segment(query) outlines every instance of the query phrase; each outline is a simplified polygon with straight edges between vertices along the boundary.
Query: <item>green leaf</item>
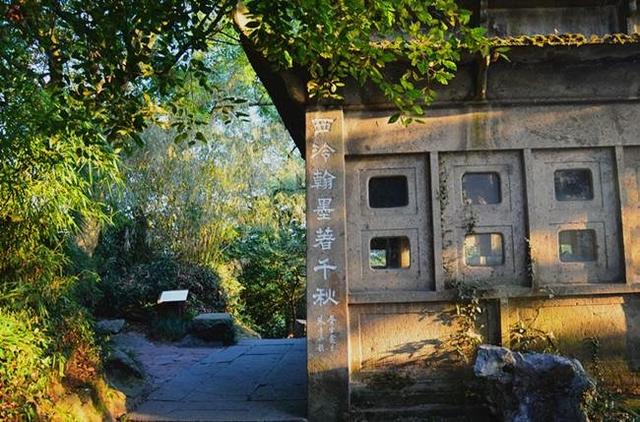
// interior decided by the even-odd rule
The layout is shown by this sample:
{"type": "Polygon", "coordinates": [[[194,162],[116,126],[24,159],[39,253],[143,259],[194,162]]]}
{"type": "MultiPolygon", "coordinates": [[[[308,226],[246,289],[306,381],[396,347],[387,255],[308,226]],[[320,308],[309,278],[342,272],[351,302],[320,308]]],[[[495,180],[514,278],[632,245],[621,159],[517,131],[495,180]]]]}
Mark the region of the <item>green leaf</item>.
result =
{"type": "Polygon", "coordinates": [[[293,60],[290,54],[287,50],[284,50],[283,52],[283,56],[286,64],[289,68],[293,66],[293,60]]]}

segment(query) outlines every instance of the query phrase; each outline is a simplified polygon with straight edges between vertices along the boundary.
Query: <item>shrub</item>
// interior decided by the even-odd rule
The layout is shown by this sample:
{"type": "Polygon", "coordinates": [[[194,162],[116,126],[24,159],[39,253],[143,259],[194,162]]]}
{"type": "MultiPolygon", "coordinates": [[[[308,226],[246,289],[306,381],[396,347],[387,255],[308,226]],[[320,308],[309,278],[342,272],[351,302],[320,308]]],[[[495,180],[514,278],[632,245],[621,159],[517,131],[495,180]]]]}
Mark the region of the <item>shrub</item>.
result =
{"type": "Polygon", "coordinates": [[[45,396],[51,359],[46,353],[49,345],[47,336],[35,325],[33,317],[25,312],[10,312],[0,308],[0,420],[34,419],[36,414],[36,406],[45,396]]]}
{"type": "Polygon", "coordinates": [[[151,262],[132,266],[126,269],[122,274],[110,272],[102,276],[102,289],[104,297],[98,308],[98,312],[105,315],[113,315],[122,316],[132,319],[146,319],[154,315],[154,305],[161,292],[165,290],[188,289],[190,293],[187,304],[187,313],[193,314],[203,312],[223,311],[225,307],[225,301],[219,285],[219,277],[210,269],[200,265],[184,264],[171,257],[163,257],[151,262]]]}
{"type": "Polygon", "coordinates": [[[241,270],[238,277],[244,288],[241,293],[248,319],[262,336],[270,338],[285,337],[294,333],[295,319],[305,317],[305,231],[301,225],[293,224],[289,227],[280,229],[276,228],[249,228],[233,246],[231,253],[240,262],[241,270]]]}

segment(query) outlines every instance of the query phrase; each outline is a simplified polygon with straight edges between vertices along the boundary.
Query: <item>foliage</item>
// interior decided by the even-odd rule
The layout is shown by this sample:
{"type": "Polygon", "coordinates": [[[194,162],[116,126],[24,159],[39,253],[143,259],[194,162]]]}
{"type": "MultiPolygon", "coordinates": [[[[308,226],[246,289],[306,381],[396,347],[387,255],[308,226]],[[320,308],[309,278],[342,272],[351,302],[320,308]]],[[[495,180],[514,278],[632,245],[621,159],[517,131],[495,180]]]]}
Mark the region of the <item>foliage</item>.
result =
{"type": "Polygon", "coordinates": [[[34,419],[36,403],[45,397],[45,391],[48,381],[47,370],[50,365],[50,359],[45,353],[49,345],[49,340],[33,323],[33,318],[25,312],[11,312],[0,309],[0,420],[11,420],[16,419],[21,415],[34,419]]]}
{"type": "MultiPolygon", "coordinates": [[[[157,259],[171,260],[185,269],[192,267],[208,268],[220,276],[213,288],[217,293],[217,310],[226,310],[268,336],[283,336],[292,332],[294,318],[304,318],[304,190],[302,186],[302,167],[300,159],[284,158],[281,127],[267,118],[260,131],[218,134],[219,144],[203,146],[176,146],[165,133],[154,128],[144,135],[154,140],[128,160],[125,176],[128,181],[126,188],[111,198],[112,207],[118,210],[115,228],[106,230],[96,250],[102,281],[103,303],[114,309],[124,310],[131,317],[135,310],[150,306],[163,286],[167,287],[173,275],[168,269],[155,270],[157,259]]],[[[104,313],[113,313],[103,305],[99,310],[104,313]]],[[[210,133],[214,134],[217,128],[211,128],[210,133]]]]}
{"type": "Polygon", "coordinates": [[[604,375],[599,355],[600,347],[600,340],[596,337],[590,337],[584,340],[591,352],[591,375],[595,378],[593,387],[585,392],[583,399],[583,406],[590,421],[599,422],[605,422],[632,421],[639,420],[640,416],[621,406],[619,397],[607,389],[604,385],[604,375]]]}
{"type": "MultiPolygon", "coordinates": [[[[91,1],[22,0],[0,3],[0,31],[1,49],[0,71],[5,101],[9,101],[18,86],[26,85],[36,92],[47,92],[61,119],[50,122],[60,132],[75,133],[88,143],[128,147],[133,142],[140,143],[139,132],[162,113],[162,102],[174,102],[185,77],[184,70],[188,68],[191,76],[199,78],[207,86],[207,69],[197,52],[208,50],[209,44],[223,35],[225,18],[236,2],[232,0],[205,2],[184,0],[123,2],[110,0],[91,1]]],[[[192,115],[185,116],[190,123],[192,115]]]]}
{"type": "Polygon", "coordinates": [[[479,345],[482,343],[483,337],[478,331],[478,321],[482,313],[482,309],[478,290],[478,286],[473,283],[459,281],[451,284],[456,294],[455,301],[455,312],[453,316],[453,324],[456,328],[453,334],[451,334],[442,347],[453,352],[457,357],[466,363],[468,363],[472,360],[479,345]]]}
{"type": "Polygon", "coordinates": [[[218,276],[210,269],[203,266],[182,263],[171,257],[159,257],[149,262],[136,264],[129,267],[123,267],[121,272],[113,268],[102,276],[103,301],[99,305],[97,311],[104,315],[112,315],[123,316],[133,319],[145,319],[155,314],[155,304],[162,291],[169,290],[189,289],[189,295],[187,305],[187,312],[192,314],[225,310],[224,299],[220,290],[218,276]]]}
{"type": "MultiPolygon", "coordinates": [[[[99,349],[95,341],[90,318],[86,312],[74,299],[72,290],[75,277],[55,274],[56,270],[61,271],[64,260],[60,258],[60,252],[50,250],[41,246],[35,256],[30,256],[23,252],[26,264],[36,271],[38,278],[27,272],[22,273],[21,283],[13,285],[10,279],[4,279],[0,286],[3,290],[0,300],[0,311],[3,328],[7,330],[0,341],[7,339],[10,343],[13,336],[24,339],[25,343],[18,343],[8,349],[13,353],[3,352],[6,360],[0,359],[0,371],[29,372],[29,381],[36,390],[26,389],[14,384],[15,392],[23,403],[18,418],[33,418],[36,413],[41,414],[41,407],[50,397],[46,384],[60,378],[69,386],[81,386],[94,379],[100,370],[99,349]],[[38,365],[20,359],[37,354],[38,365]],[[6,323],[12,316],[20,315],[20,325],[6,323]],[[34,350],[24,349],[26,342],[32,343],[34,350]]],[[[1,406],[11,406],[11,398],[2,397],[1,406]]]]}
{"type": "Polygon", "coordinates": [[[299,66],[308,71],[310,78],[308,88],[310,96],[340,99],[340,89],[349,77],[362,85],[371,81],[404,114],[423,115],[422,103],[430,104],[435,98],[435,86],[448,84],[454,77],[462,52],[480,53],[485,56],[490,55],[489,45],[484,37],[485,28],[469,28],[471,13],[459,7],[455,0],[380,0],[369,2],[360,1],[302,0],[293,2],[286,0],[247,0],[249,39],[263,54],[283,69],[299,66]],[[402,63],[403,67],[398,69],[397,63],[402,63]]]}
{"type": "Polygon", "coordinates": [[[305,228],[303,224],[303,206],[304,196],[302,187],[298,186],[294,191],[279,191],[256,200],[255,212],[260,212],[262,207],[270,211],[268,220],[261,225],[245,227],[242,234],[231,250],[230,255],[240,262],[241,269],[239,279],[244,286],[242,297],[245,303],[246,313],[261,335],[268,337],[283,337],[294,333],[295,318],[305,318],[305,228]]]}
{"type": "Polygon", "coordinates": [[[602,44],[631,44],[640,42],[640,34],[636,33],[629,34],[621,33],[598,35],[594,34],[590,35],[571,33],[566,33],[562,34],[552,34],[544,35],[540,34],[532,35],[522,35],[515,37],[509,37],[491,38],[490,41],[493,46],[534,46],[538,47],[553,46],[572,46],[577,47],[585,45],[602,44]]]}
{"type": "Polygon", "coordinates": [[[126,411],[126,396],[121,392],[107,384],[104,379],[94,379],[91,384],[84,385],[83,388],[70,391],[60,384],[54,383],[51,388],[56,399],[52,402],[39,406],[43,416],[56,421],[87,421],[114,420],[126,411]]]}
{"type": "MultiPolygon", "coordinates": [[[[96,253],[102,261],[100,273],[107,279],[113,272],[104,266],[115,269],[129,267],[135,262],[147,262],[149,255],[173,257],[184,265],[198,265],[210,268],[219,276],[219,285],[226,311],[265,334],[272,336],[283,336],[290,332],[292,318],[287,316],[305,317],[300,300],[303,287],[304,231],[302,222],[304,217],[303,166],[299,158],[290,154],[293,144],[272,107],[255,107],[239,105],[251,118],[253,122],[235,121],[234,125],[219,125],[214,122],[201,129],[207,138],[217,140],[207,145],[184,143],[175,145],[171,132],[153,126],[142,134],[146,146],[134,152],[123,164],[126,186],[107,195],[108,204],[117,212],[116,224],[125,230],[102,237],[96,253]],[[275,300],[274,296],[284,287],[287,297],[275,300]],[[281,257],[287,258],[282,265],[276,261],[281,257]]],[[[219,55],[229,59],[228,76],[217,75],[221,80],[227,78],[228,95],[249,94],[257,101],[266,94],[255,86],[256,79],[239,47],[228,47],[216,49],[211,62],[219,55]]],[[[205,104],[210,97],[195,83],[192,91],[194,106],[205,104]]],[[[124,295],[126,290],[109,288],[103,281],[104,288],[124,295]]]]}
{"type": "Polygon", "coordinates": [[[519,320],[511,326],[509,331],[510,347],[513,350],[519,352],[528,352],[533,351],[543,353],[558,353],[558,350],[553,332],[547,332],[543,330],[537,329],[527,325],[522,321],[519,320]]]}
{"type": "Polygon", "coordinates": [[[237,275],[238,271],[235,262],[228,261],[228,262],[219,263],[214,266],[214,270],[218,274],[220,287],[223,300],[225,304],[225,311],[234,316],[236,324],[242,324],[246,322],[244,303],[241,296],[244,287],[241,282],[237,279],[237,275]]]}

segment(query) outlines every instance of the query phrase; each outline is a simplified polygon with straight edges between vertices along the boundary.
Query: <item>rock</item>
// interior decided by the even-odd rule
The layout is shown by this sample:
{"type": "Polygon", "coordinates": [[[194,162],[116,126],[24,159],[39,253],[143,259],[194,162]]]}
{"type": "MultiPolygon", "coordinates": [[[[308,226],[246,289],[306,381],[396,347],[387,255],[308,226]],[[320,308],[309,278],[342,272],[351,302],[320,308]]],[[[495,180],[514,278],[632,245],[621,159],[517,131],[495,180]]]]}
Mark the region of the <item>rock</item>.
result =
{"type": "Polygon", "coordinates": [[[175,343],[175,346],[183,348],[194,348],[213,347],[217,347],[218,345],[222,346],[222,342],[216,342],[206,341],[199,338],[193,335],[188,334],[182,339],[179,342],[175,343]]]}
{"type": "Polygon", "coordinates": [[[227,313],[205,313],[197,316],[194,319],[191,323],[190,332],[195,336],[206,341],[221,341],[225,344],[231,344],[235,342],[235,331],[232,317],[227,313]]]}
{"type": "Polygon", "coordinates": [[[140,379],[144,378],[144,371],[140,365],[130,356],[123,350],[115,347],[108,355],[105,364],[107,371],[112,372],[117,372],[125,376],[132,376],[140,379]]]}
{"type": "Polygon", "coordinates": [[[475,375],[485,380],[488,401],[502,420],[511,422],[588,421],[581,405],[583,393],[594,386],[578,360],[557,355],[538,353],[518,353],[502,347],[482,345],[479,349],[474,368],[475,375]]]}
{"type": "Polygon", "coordinates": [[[236,321],[234,325],[235,327],[236,339],[245,339],[250,340],[261,339],[261,335],[249,327],[243,324],[236,321]]]}
{"type": "Polygon", "coordinates": [[[125,323],[125,319],[113,319],[109,320],[100,320],[96,322],[95,327],[95,331],[100,334],[118,334],[124,327],[125,323]]]}

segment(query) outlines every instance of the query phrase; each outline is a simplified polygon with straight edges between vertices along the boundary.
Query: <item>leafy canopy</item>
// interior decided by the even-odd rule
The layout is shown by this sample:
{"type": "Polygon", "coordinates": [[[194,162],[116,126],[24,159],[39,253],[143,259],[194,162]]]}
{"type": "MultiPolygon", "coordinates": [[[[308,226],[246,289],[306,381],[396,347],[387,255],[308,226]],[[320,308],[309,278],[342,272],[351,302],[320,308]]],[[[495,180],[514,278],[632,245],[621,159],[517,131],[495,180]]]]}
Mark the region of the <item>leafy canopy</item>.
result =
{"type": "Polygon", "coordinates": [[[372,81],[402,113],[419,115],[423,113],[422,103],[430,104],[435,98],[434,88],[438,85],[446,85],[454,77],[462,52],[489,54],[489,45],[484,36],[484,28],[470,28],[471,13],[459,7],[455,0],[295,0],[247,0],[247,28],[250,39],[263,54],[283,69],[298,66],[308,70],[310,78],[307,86],[310,96],[340,99],[340,89],[349,77],[361,84],[372,81]],[[396,64],[401,64],[399,73],[396,64]]]}
{"type": "Polygon", "coordinates": [[[176,88],[184,82],[186,67],[208,87],[206,75],[209,70],[196,52],[207,50],[211,42],[224,35],[224,21],[236,1],[143,0],[133,2],[114,0],[85,1],[81,0],[23,0],[0,3],[0,73],[4,100],[10,100],[21,86],[47,91],[58,104],[60,119],[51,122],[52,129],[68,130],[82,135],[88,142],[108,142],[122,147],[129,141],[141,142],[138,133],[161,112],[159,105],[176,100],[176,88]]]}

